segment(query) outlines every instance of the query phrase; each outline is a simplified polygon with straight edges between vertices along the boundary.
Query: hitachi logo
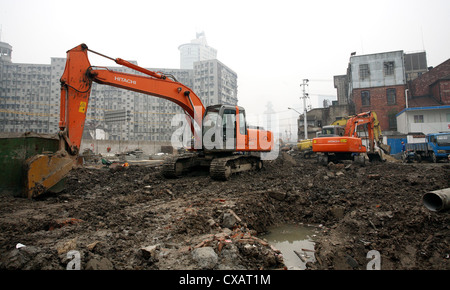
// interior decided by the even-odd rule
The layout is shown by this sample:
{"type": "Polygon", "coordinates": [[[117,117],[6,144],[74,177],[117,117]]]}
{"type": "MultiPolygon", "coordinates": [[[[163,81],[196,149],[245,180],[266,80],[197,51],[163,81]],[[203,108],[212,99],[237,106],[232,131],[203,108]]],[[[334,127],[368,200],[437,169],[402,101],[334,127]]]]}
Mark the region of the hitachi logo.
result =
{"type": "Polygon", "coordinates": [[[130,84],[136,85],[136,81],[132,80],[133,79],[128,79],[121,77],[114,77],[114,80],[127,83],[130,84]]]}

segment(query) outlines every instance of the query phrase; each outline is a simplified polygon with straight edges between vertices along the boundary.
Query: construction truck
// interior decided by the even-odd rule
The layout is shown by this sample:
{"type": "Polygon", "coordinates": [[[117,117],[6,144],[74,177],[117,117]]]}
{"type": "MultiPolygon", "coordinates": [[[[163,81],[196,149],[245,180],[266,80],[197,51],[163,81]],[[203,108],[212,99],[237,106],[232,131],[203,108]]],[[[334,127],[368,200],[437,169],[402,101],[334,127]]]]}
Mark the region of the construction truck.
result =
{"type": "Polygon", "coordinates": [[[261,169],[263,165],[261,155],[265,152],[271,152],[274,147],[274,137],[271,131],[258,128],[251,128],[247,125],[245,110],[239,106],[225,105],[221,104],[205,107],[199,97],[188,87],[177,81],[174,76],[160,72],[151,71],[119,58],[114,59],[89,49],[85,43],[67,51],[67,58],[64,72],[60,80],[61,86],[59,133],[59,150],[52,154],[38,154],[26,160],[26,175],[25,196],[33,197],[44,193],[67,175],[75,165],[79,153],[89,99],[93,82],[133,91],[168,100],[182,107],[185,113],[184,120],[192,135],[192,142],[188,153],[173,156],[165,161],[162,167],[163,175],[167,177],[176,177],[199,166],[209,167],[211,178],[219,180],[226,180],[234,173],[248,170],[261,169]],[[134,74],[119,72],[103,67],[91,65],[88,56],[88,52],[99,55],[140,73],[134,74]]]}
{"type": "Polygon", "coordinates": [[[368,157],[370,161],[379,160],[384,162],[383,151],[387,149],[381,143],[381,129],[375,112],[369,111],[348,118],[342,135],[323,136],[313,139],[312,146],[313,152],[317,153],[319,163],[326,164],[331,161],[336,162],[343,160],[353,160],[365,164],[365,157],[368,157]]]}
{"type": "Polygon", "coordinates": [[[425,136],[425,142],[419,143],[409,143],[405,144],[405,150],[403,154],[402,158],[404,162],[410,162],[414,160],[420,162],[425,159],[427,159],[435,163],[441,160],[450,161],[450,133],[446,133],[432,133],[425,136]]]}

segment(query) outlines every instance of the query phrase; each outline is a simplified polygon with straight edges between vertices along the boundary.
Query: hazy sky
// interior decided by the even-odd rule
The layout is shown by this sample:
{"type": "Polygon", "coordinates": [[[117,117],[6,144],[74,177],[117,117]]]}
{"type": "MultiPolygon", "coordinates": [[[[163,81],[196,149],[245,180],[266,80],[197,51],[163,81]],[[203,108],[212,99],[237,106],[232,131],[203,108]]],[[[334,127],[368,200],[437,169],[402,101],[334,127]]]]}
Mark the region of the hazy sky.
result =
{"type": "MultiPolygon", "coordinates": [[[[162,68],[179,68],[179,55],[178,46],[195,38],[196,32],[204,31],[209,45],[218,50],[218,59],[238,74],[238,104],[244,106],[249,114],[257,114],[266,110],[267,103],[271,102],[275,111],[279,112],[282,119],[295,125],[296,113],[286,107],[292,107],[299,111],[303,110],[301,83],[303,78],[310,80],[307,90],[310,96],[309,104],[317,108],[319,95],[337,95],[332,81],[334,75],[345,74],[351,52],[366,54],[399,50],[410,52],[426,50],[428,65],[435,66],[450,58],[450,0],[345,1],[231,0],[174,0],[170,1],[106,0],[75,1],[55,0],[0,0],[0,14],[1,40],[13,46],[13,62],[49,64],[51,57],[65,57],[65,52],[81,43],[85,43],[92,49],[112,57],[138,61],[139,66],[162,68]]],[[[112,62],[100,63],[92,57],[90,62],[94,65],[116,65],[112,62]]]]}

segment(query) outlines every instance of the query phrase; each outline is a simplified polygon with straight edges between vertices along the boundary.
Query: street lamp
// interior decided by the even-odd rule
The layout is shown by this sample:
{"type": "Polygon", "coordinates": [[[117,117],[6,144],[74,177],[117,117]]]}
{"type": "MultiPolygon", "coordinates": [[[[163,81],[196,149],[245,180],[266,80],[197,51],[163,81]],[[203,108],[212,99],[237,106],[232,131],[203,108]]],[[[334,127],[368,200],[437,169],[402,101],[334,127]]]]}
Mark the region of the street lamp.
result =
{"type": "Polygon", "coordinates": [[[302,114],[293,108],[289,107],[288,108],[288,109],[293,110],[299,114],[300,115],[302,114]]]}

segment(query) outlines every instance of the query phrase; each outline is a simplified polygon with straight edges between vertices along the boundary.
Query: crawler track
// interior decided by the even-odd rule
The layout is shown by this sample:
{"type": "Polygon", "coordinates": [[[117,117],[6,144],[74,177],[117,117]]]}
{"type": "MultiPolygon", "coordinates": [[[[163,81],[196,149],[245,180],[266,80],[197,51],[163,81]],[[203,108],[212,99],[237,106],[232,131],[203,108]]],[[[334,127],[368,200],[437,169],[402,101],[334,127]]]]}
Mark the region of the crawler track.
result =
{"type": "Polygon", "coordinates": [[[185,154],[172,157],[166,159],[163,165],[162,174],[167,178],[175,178],[181,176],[199,166],[209,166],[210,175],[213,180],[228,180],[232,174],[239,172],[258,169],[258,170],[262,168],[262,162],[260,158],[256,156],[244,155],[233,155],[216,157],[216,156],[206,156],[201,157],[194,153],[190,154],[185,154]]]}
{"type": "Polygon", "coordinates": [[[193,153],[187,153],[185,154],[177,155],[166,159],[163,164],[162,171],[163,176],[167,178],[175,178],[182,175],[192,168],[198,165],[198,158],[197,154],[193,153]]]}
{"type": "Polygon", "coordinates": [[[228,180],[232,174],[239,172],[253,170],[257,169],[258,170],[262,168],[262,162],[260,158],[255,156],[241,155],[235,155],[233,156],[216,158],[211,162],[210,169],[210,175],[212,179],[219,180],[228,180]]]}

